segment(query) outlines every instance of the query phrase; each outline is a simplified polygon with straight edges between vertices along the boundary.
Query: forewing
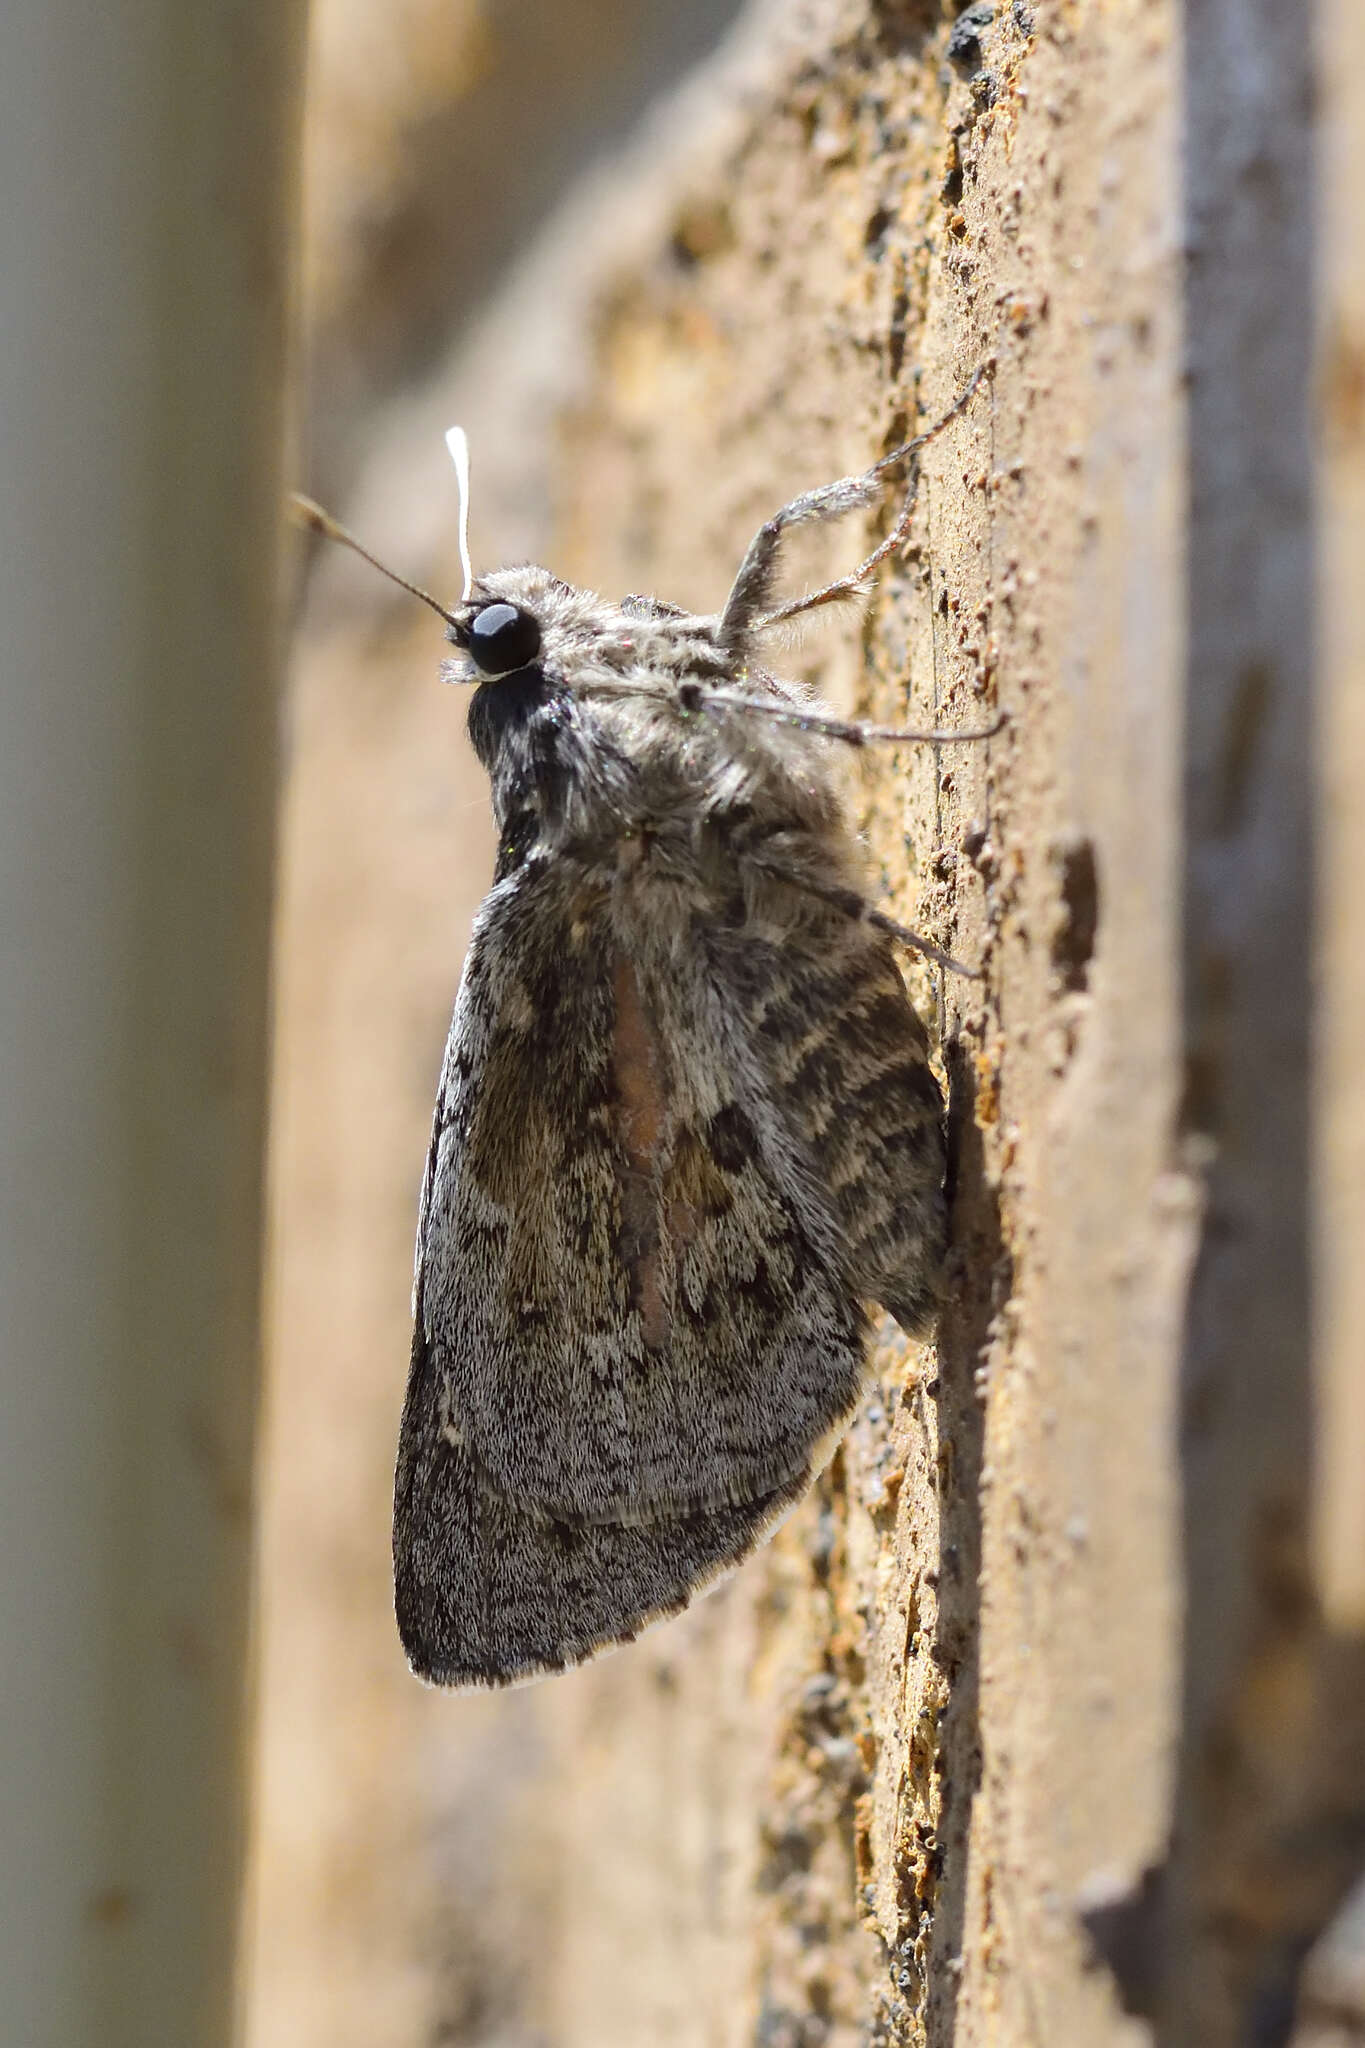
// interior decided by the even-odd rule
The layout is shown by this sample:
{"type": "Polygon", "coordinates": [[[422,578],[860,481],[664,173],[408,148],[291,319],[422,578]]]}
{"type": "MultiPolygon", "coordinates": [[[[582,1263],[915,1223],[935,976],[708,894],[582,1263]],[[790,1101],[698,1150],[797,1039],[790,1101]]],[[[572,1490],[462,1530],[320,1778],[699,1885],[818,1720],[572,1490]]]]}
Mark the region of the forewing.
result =
{"type": "Polygon", "coordinates": [[[519,873],[490,896],[472,946],[447,1054],[419,1235],[417,1304],[428,1377],[410,1387],[403,1437],[444,1434],[460,1444],[488,1489],[530,1510],[586,1522],[628,1523],[756,1502],[809,1471],[820,1444],[848,1415],[859,1390],[865,1324],[819,1189],[764,1097],[728,992],[686,948],[632,949],[613,928],[608,898],[560,864],[519,873]]]}

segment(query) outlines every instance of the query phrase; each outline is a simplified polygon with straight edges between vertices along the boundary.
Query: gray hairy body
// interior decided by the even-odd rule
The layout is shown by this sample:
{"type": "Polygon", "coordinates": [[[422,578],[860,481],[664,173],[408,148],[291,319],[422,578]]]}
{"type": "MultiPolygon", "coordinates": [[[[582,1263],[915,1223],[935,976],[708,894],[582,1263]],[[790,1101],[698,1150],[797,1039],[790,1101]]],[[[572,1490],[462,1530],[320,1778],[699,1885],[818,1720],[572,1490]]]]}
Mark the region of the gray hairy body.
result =
{"type": "MultiPolygon", "coordinates": [[[[500,845],[495,880],[476,922],[444,1060],[417,1232],[413,1352],[397,1462],[394,1540],[397,1619],[414,1670],[441,1684],[503,1684],[575,1664],[672,1612],[747,1554],[801,1495],[845,1428],[862,1388],[869,1300],[917,1334],[931,1323],[945,1238],[943,1106],[922,1026],[870,905],[843,794],[838,741],[798,723],[820,709],[755,668],[752,655],[780,528],[775,520],[756,539],[724,613],[702,618],[636,598],[616,606],[530,567],[485,576],[452,624],[462,646],[503,606],[539,628],[534,660],[478,684],[469,732],[489,774],[500,845]]],[[[867,480],[847,480],[779,515],[817,517],[867,500],[867,480]]]]}

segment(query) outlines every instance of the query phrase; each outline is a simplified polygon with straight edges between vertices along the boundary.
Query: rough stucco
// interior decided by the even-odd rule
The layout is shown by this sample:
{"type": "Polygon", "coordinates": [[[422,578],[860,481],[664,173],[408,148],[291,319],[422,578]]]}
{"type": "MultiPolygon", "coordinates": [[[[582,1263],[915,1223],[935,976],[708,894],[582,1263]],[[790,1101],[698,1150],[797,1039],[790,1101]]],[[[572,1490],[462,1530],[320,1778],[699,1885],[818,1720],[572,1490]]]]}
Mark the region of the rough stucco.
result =
{"type": "MultiPolygon", "coordinates": [[[[1250,1568],[1230,1509],[1223,1566],[1200,1577],[1182,1709],[1182,1472],[1175,1454],[1191,1272],[1227,1139],[1191,1106],[1189,1049],[1201,1032],[1185,990],[1203,826],[1181,764],[1219,750],[1190,713],[1189,522],[1186,392],[1189,103],[1215,73],[1218,44],[1181,46],[1176,0],[1043,1],[950,20],[915,0],[819,0],[753,13],[746,44],[639,147],[612,191],[568,215],[439,380],[391,412],[350,514],[373,542],[419,576],[455,558],[436,428],[460,416],[476,431],[476,554],[535,553],[578,581],[713,604],[755,524],[793,491],[866,462],[994,364],[970,409],[925,454],[913,543],[866,609],[809,634],[788,658],[839,702],[876,715],[968,724],[999,704],[1012,721],[989,745],[860,758],[870,856],[889,908],[986,971],[981,984],[913,969],[918,996],[939,1025],[952,1104],[954,1224],[949,1300],[936,1347],[884,1337],[861,1415],[829,1472],[765,1554],[689,1615],[588,1671],[498,1701],[425,1695],[403,1674],[388,1615],[386,1490],[403,1370],[412,1196],[460,943],[490,866],[479,776],[459,750],[461,707],[435,685],[433,634],[336,563],[320,579],[298,668],[280,945],[274,1435],[262,1564],[266,1701],[254,1927],[253,2044],[409,2040],[611,2048],[611,2044],[1138,2044],[1160,1989],[1162,1916],[1216,1867],[1235,1890],[1305,1807],[1293,1772],[1269,1834],[1227,1838],[1201,1812],[1208,1759],[1181,1719],[1225,1652],[1219,1593],[1250,1568]],[[1179,1782],[1180,1812],[1201,1816],[1163,1884],[1179,1782]]],[[[1162,2039],[1212,2045],[1244,2036],[1182,2004],[1222,1937],[1200,1908],[1174,1930],[1162,2039]]],[[[1256,1896],[1292,1947],[1340,1894],[1309,1854],[1306,1891],[1256,1896]]],[[[877,522],[810,545],[802,573],[851,560],[877,522]]],[[[1264,1418],[1263,1442],[1306,1425],[1301,1373],[1264,1418]]],[[[1320,1811],[1358,1811],[1358,1783],[1344,1762],[1320,1811]]],[[[1270,797],[1255,812],[1272,872],[1284,849],[1270,797]]],[[[1237,1495],[1239,1443],[1213,1433],[1214,1458],[1237,1495]]],[[[1240,484],[1212,483],[1214,509],[1257,486],[1255,446],[1240,484]]],[[[1271,83],[1292,100],[1297,75],[1283,50],[1271,83]]],[[[1272,1697],[1255,1725],[1271,1740],[1285,1702],[1272,1697]]]]}

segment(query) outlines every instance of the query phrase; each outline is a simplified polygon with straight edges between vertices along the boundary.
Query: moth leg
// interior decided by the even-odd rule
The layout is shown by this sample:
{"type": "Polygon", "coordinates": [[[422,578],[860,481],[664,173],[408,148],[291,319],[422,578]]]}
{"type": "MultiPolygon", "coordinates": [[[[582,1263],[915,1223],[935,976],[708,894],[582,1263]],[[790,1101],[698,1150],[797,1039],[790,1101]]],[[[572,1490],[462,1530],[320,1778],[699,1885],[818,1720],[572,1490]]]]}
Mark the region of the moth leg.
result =
{"type": "Polygon", "coordinates": [[[799,868],[752,852],[748,857],[752,866],[774,879],[783,881],[841,912],[854,922],[869,925],[898,943],[918,952],[946,969],[972,981],[984,981],[984,972],[966,966],[928,939],[878,910],[854,888],[819,882],[799,868]]]}
{"type": "Polygon", "coordinates": [[[749,545],[719,619],[718,636],[722,645],[739,656],[755,633],[809,609],[858,594],[870,573],[902,543],[909,529],[917,484],[917,470],[913,470],[906,503],[891,535],[849,576],[788,605],[770,611],[768,606],[784,531],[795,525],[835,518],[875,502],[884,488],[885,472],[912,458],[965,408],[991,364],[983,360],[953,404],[939,419],[863,472],[802,493],[766,521],[749,545]]]}
{"type": "Polygon", "coordinates": [[[987,740],[999,733],[1008,722],[1008,713],[1002,710],[985,727],[958,729],[900,728],[840,719],[821,713],[687,680],[678,689],[678,703],[685,712],[732,711],[764,717],[776,722],[859,746],[869,742],[944,744],[987,740]]]}

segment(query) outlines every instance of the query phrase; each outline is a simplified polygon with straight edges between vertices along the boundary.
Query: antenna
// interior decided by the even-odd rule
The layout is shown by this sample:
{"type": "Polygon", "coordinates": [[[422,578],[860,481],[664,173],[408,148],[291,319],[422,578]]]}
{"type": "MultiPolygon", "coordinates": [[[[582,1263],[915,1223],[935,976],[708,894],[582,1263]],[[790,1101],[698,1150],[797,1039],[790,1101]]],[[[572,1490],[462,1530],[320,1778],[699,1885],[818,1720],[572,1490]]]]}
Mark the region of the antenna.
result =
{"type": "MultiPolygon", "coordinates": [[[[419,599],[457,630],[463,630],[457,617],[425,589],[394,571],[376,557],[352,534],[314,501],[295,491],[289,498],[290,509],[297,523],[351,549],[388,579],[419,599]]],[[[466,549],[461,547],[466,566],[466,599],[470,588],[466,549]]]]}

